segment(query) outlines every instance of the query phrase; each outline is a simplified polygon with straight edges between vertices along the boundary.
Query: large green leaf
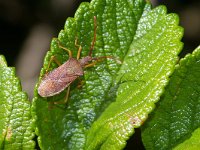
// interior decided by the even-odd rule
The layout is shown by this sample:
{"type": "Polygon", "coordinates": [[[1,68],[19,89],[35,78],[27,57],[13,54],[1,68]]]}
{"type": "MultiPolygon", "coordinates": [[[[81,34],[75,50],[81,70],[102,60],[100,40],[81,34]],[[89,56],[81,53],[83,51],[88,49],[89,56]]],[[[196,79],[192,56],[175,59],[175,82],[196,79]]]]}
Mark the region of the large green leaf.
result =
{"type": "Polygon", "coordinates": [[[8,67],[4,58],[1,54],[0,57],[0,119],[0,149],[3,150],[3,149],[8,150],[22,150],[20,149],[29,150],[34,149],[35,144],[32,140],[34,136],[33,127],[33,123],[31,119],[30,103],[26,94],[21,90],[21,86],[18,79],[15,75],[15,71],[14,68],[8,67]]]}
{"type": "MultiPolygon", "coordinates": [[[[168,77],[171,73],[177,60],[177,56],[183,46],[180,40],[182,36],[182,28],[178,26],[178,17],[174,14],[166,14],[166,8],[161,6],[151,10],[151,5],[141,0],[94,0],[90,3],[82,3],[76,13],[74,18],[68,18],[66,22],[64,30],[61,31],[58,38],[62,45],[72,50],[74,58],[76,57],[77,49],[74,42],[77,35],[79,43],[83,47],[82,56],[88,55],[90,45],[93,37],[93,17],[97,15],[97,39],[93,55],[94,57],[105,56],[112,56],[122,61],[122,65],[113,59],[108,59],[99,63],[94,67],[85,69],[84,77],[80,79],[84,82],[80,90],[77,87],[77,82],[73,83],[71,88],[69,101],[66,108],[62,109],[51,105],[48,101],[56,101],[64,99],[66,91],[56,96],[48,98],[43,98],[38,95],[36,85],[33,111],[33,115],[36,120],[38,140],[39,144],[42,149],[97,149],[101,148],[110,149],[120,149],[124,147],[127,139],[133,134],[135,127],[139,127],[145,120],[148,114],[154,107],[154,103],[158,101],[159,97],[168,81],[168,77]]],[[[41,72],[41,78],[45,73],[50,57],[54,55],[62,63],[68,59],[68,53],[58,47],[56,39],[52,40],[51,50],[46,55],[44,63],[44,67],[41,72]]],[[[56,64],[52,63],[50,69],[57,68],[56,64]]]]}
{"type": "Polygon", "coordinates": [[[194,145],[186,148],[192,149],[196,149],[194,148],[199,146],[194,143],[199,144],[199,140],[200,136],[199,134],[199,130],[195,131],[196,129],[200,127],[200,114],[199,116],[200,108],[200,50],[199,46],[192,54],[188,55],[183,59],[180,62],[176,67],[175,71],[171,77],[170,81],[162,98],[158,105],[157,109],[150,115],[150,119],[144,127],[142,135],[143,139],[146,149],[167,149],[165,150],[171,149],[176,146],[180,148],[189,143],[190,141],[194,145]],[[194,137],[189,138],[193,134],[194,137]],[[198,138],[198,140],[194,141],[198,138]]]}

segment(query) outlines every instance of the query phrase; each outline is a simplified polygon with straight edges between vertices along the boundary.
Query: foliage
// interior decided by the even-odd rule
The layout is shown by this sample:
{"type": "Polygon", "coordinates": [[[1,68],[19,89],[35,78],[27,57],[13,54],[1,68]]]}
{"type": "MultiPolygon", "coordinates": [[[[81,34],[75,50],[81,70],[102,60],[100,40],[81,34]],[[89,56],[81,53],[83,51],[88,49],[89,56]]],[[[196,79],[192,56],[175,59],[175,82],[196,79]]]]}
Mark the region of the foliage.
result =
{"type": "MultiPolygon", "coordinates": [[[[193,54],[188,55],[177,64],[179,54],[183,45],[181,41],[183,30],[179,25],[179,20],[177,14],[168,14],[165,6],[159,6],[153,9],[151,8],[151,4],[142,0],[92,0],[91,3],[82,3],[75,14],[74,18],[68,18],[58,37],[53,39],[51,45],[51,49],[46,55],[40,76],[39,81],[36,85],[32,107],[32,119],[30,115],[30,106],[25,95],[21,90],[18,81],[14,75],[13,69],[7,67],[2,57],[0,60],[0,79],[2,82],[0,88],[0,95],[4,94],[1,106],[3,118],[9,120],[12,115],[19,120],[23,118],[18,127],[22,126],[24,135],[20,133],[19,139],[23,142],[12,141],[13,145],[20,143],[24,149],[33,149],[34,145],[33,139],[33,125],[35,125],[35,131],[40,149],[71,149],[75,150],[86,149],[123,149],[127,141],[134,132],[134,128],[138,128],[145,124],[142,128],[142,138],[146,149],[169,149],[173,148],[180,149],[189,143],[195,143],[198,147],[199,127],[199,81],[199,48],[196,49],[193,54]],[[97,26],[96,41],[92,56],[97,58],[104,56],[111,56],[115,59],[104,59],[92,67],[84,69],[84,75],[80,79],[82,84],[79,87],[79,81],[76,81],[71,84],[70,96],[67,104],[60,104],[64,101],[66,94],[66,90],[52,97],[41,97],[37,90],[39,85],[47,70],[53,70],[59,66],[55,63],[51,63],[49,68],[49,62],[52,56],[55,56],[62,64],[68,60],[68,52],[59,47],[58,41],[63,46],[71,50],[75,59],[78,51],[75,41],[77,37],[78,43],[83,47],[81,54],[82,58],[88,55],[89,51],[94,35],[94,16],[97,16],[97,26]],[[13,110],[23,108],[15,115],[13,110]],[[10,80],[6,84],[2,84],[5,78],[10,80]],[[13,97],[18,94],[17,98],[13,97]]],[[[2,119],[0,122],[0,129],[3,136],[0,140],[1,148],[5,149],[8,136],[11,133],[9,124],[2,119]]]]}
{"type": "Polygon", "coordinates": [[[200,117],[199,113],[200,107],[200,89],[199,85],[200,81],[199,77],[200,71],[200,47],[198,47],[192,54],[188,55],[183,59],[179,63],[176,67],[176,69],[170,79],[170,81],[161,99],[157,105],[156,110],[150,115],[149,119],[143,128],[143,140],[145,145],[147,149],[171,149],[176,146],[180,147],[178,149],[183,146],[188,144],[187,149],[194,149],[199,145],[199,141],[195,140],[195,135],[197,139],[200,135],[198,130],[197,130],[200,126],[200,117]],[[188,145],[189,142],[184,140],[190,139],[190,136],[194,136],[189,140],[192,146],[188,145]],[[182,146],[178,145],[181,144],[182,146]]]}
{"type": "Polygon", "coordinates": [[[34,149],[35,144],[33,140],[32,139],[34,136],[34,129],[33,122],[31,117],[31,113],[30,104],[28,100],[27,95],[21,90],[21,86],[18,79],[15,75],[15,69],[7,66],[5,59],[1,54],[0,57],[0,109],[0,117],[1,115],[0,124],[0,149],[11,150],[13,149],[18,150],[22,149],[26,150],[34,149]]]}

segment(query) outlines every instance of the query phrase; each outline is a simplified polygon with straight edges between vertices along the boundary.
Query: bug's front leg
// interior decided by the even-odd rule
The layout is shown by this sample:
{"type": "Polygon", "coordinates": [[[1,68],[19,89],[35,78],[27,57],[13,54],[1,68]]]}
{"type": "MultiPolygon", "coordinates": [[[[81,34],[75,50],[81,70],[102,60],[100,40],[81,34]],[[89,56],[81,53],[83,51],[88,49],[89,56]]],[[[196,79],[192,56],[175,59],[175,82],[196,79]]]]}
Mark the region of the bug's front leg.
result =
{"type": "Polygon", "coordinates": [[[106,59],[107,58],[113,58],[110,56],[101,56],[103,57],[92,58],[94,61],[84,66],[84,68],[92,67],[97,64],[97,63],[102,61],[106,59]]]}
{"type": "Polygon", "coordinates": [[[97,65],[95,64],[99,61],[95,61],[93,62],[88,64],[84,66],[84,68],[93,67],[95,65],[97,65]]]}
{"type": "Polygon", "coordinates": [[[59,66],[61,66],[61,64],[56,57],[57,56],[51,56],[51,58],[49,62],[47,67],[46,72],[47,73],[49,69],[51,64],[53,61],[59,66]]]}
{"type": "Polygon", "coordinates": [[[71,50],[70,50],[63,46],[62,45],[59,40],[58,42],[57,40],[58,44],[59,48],[60,48],[68,52],[69,56],[69,58],[72,58],[72,54],[71,50]]]}
{"type": "Polygon", "coordinates": [[[76,37],[75,41],[75,45],[78,49],[77,56],[77,60],[80,59],[81,52],[82,50],[82,46],[78,44],[78,38],[76,37]]]}

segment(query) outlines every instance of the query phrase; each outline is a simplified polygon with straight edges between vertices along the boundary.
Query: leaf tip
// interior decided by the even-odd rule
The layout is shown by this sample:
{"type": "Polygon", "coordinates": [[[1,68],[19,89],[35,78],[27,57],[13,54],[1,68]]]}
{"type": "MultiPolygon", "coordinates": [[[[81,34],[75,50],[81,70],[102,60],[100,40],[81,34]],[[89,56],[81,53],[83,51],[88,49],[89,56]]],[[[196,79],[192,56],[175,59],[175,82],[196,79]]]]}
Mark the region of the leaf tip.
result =
{"type": "Polygon", "coordinates": [[[0,55],[0,67],[7,67],[7,63],[5,57],[2,55],[0,55]]]}

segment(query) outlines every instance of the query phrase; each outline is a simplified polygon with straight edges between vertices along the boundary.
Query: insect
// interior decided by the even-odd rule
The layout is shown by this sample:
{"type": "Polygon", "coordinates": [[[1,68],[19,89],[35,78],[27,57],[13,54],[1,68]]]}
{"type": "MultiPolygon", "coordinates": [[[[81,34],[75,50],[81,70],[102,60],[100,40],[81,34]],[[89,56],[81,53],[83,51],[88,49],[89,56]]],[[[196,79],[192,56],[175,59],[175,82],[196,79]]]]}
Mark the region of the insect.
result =
{"type": "Polygon", "coordinates": [[[84,57],[80,59],[80,55],[82,50],[81,46],[77,44],[77,39],[75,40],[75,44],[78,48],[77,58],[73,58],[72,56],[72,52],[59,44],[59,47],[65,50],[69,53],[69,58],[65,63],[61,65],[53,55],[48,65],[48,69],[50,65],[50,63],[54,60],[59,66],[59,67],[45,74],[40,83],[38,89],[38,94],[42,97],[48,97],[53,96],[60,93],[65,89],[68,88],[65,103],[66,103],[69,96],[70,88],[70,84],[74,81],[79,77],[84,75],[83,67],[84,68],[94,66],[100,59],[105,58],[113,58],[110,56],[105,56],[96,58],[92,57],[92,51],[93,51],[96,40],[96,28],[97,30],[96,16],[94,16],[94,35],[90,48],[88,56],[84,57]]]}

